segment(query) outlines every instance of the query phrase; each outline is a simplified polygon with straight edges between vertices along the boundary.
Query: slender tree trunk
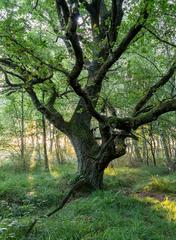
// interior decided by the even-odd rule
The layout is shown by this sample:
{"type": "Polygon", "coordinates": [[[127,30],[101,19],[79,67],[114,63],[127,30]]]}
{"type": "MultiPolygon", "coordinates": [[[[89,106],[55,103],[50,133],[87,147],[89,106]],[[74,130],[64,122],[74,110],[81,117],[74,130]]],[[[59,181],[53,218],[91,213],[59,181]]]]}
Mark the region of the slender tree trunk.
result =
{"type": "Polygon", "coordinates": [[[151,124],[149,130],[150,142],[150,146],[153,162],[154,166],[158,165],[156,163],[155,148],[155,140],[153,134],[153,129],[151,124]]]}
{"type": "Polygon", "coordinates": [[[128,141],[127,150],[127,154],[129,159],[129,163],[132,164],[131,151],[131,145],[130,141],[128,141]]]}
{"type": "Polygon", "coordinates": [[[33,133],[30,137],[31,137],[31,146],[32,152],[34,150],[35,146],[35,137],[33,133]]]}
{"type": "Polygon", "coordinates": [[[142,127],[142,133],[143,139],[142,137],[143,149],[143,160],[145,160],[148,167],[149,163],[149,157],[147,144],[147,140],[146,139],[144,127],[142,127]]]}
{"type": "MultiPolygon", "coordinates": [[[[49,171],[49,164],[48,160],[47,147],[47,142],[46,127],[46,120],[44,114],[42,114],[42,121],[43,137],[43,144],[44,160],[44,166],[46,171],[49,171]]],[[[44,91],[42,92],[43,98],[43,103],[44,101],[44,91]]]]}
{"type": "Polygon", "coordinates": [[[142,164],[143,161],[139,147],[139,145],[137,141],[135,140],[131,141],[133,142],[134,148],[135,153],[137,162],[141,162],[142,164]]]}
{"type": "Polygon", "coordinates": [[[38,125],[37,120],[35,123],[35,127],[36,131],[35,129],[36,134],[35,138],[36,136],[36,150],[38,154],[38,159],[41,163],[42,156],[41,158],[41,149],[40,144],[41,146],[40,141],[40,134],[39,129],[40,129],[38,125]]]}
{"type": "Polygon", "coordinates": [[[167,132],[168,138],[167,136],[168,147],[170,158],[172,158],[172,154],[171,141],[171,137],[169,137],[169,132],[167,132]]]}
{"type": "Polygon", "coordinates": [[[44,158],[44,162],[45,170],[48,171],[49,169],[48,157],[47,150],[47,143],[46,128],[46,120],[44,115],[42,113],[42,121],[43,135],[43,144],[44,158]]]}
{"type": "Polygon", "coordinates": [[[55,147],[56,157],[58,164],[64,163],[63,162],[62,150],[60,144],[60,140],[58,132],[56,132],[55,135],[55,147]]]}
{"type": "MultiPolygon", "coordinates": [[[[175,152],[176,148],[174,148],[175,144],[175,141],[173,140],[175,140],[173,135],[171,135],[171,144],[170,142],[171,148],[171,156],[173,160],[175,156],[175,152]]],[[[175,160],[176,160],[176,159],[175,158],[175,160]]]]}
{"type": "Polygon", "coordinates": [[[59,150],[60,152],[60,150],[58,146],[57,140],[55,144],[56,145],[55,148],[56,158],[59,165],[62,163],[62,159],[61,158],[59,150]]]}
{"type": "Polygon", "coordinates": [[[23,168],[25,172],[26,170],[26,162],[24,154],[25,150],[24,137],[24,127],[25,129],[24,122],[24,93],[22,90],[21,97],[21,161],[23,164],[23,168]]]}
{"type": "Polygon", "coordinates": [[[170,168],[172,168],[172,163],[169,152],[166,139],[163,133],[161,135],[163,146],[164,151],[166,160],[167,167],[171,170],[170,168]]]}
{"type": "Polygon", "coordinates": [[[54,133],[54,128],[52,124],[49,124],[49,133],[50,139],[49,152],[52,153],[53,149],[54,133]]]}
{"type": "Polygon", "coordinates": [[[156,138],[156,154],[158,160],[160,157],[160,140],[158,135],[156,138]]]}

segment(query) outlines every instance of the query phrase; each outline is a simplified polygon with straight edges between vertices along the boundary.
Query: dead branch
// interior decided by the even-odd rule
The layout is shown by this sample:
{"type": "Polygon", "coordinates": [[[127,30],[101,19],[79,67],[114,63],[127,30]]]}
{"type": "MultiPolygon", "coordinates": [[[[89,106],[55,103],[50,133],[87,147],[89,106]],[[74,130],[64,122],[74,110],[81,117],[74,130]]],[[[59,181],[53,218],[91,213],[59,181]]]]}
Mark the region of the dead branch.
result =
{"type": "Polygon", "coordinates": [[[58,207],[57,207],[52,211],[45,215],[43,215],[38,218],[34,219],[32,223],[29,226],[28,230],[26,232],[25,236],[28,237],[31,232],[38,221],[39,219],[46,218],[50,217],[62,209],[69,200],[73,194],[74,194],[76,190],[85,184],[86,184],[87,181],[85,177],[83,178],[81,178],[76,182],[65,196],[62,201],[59,205],[58,207]]]}

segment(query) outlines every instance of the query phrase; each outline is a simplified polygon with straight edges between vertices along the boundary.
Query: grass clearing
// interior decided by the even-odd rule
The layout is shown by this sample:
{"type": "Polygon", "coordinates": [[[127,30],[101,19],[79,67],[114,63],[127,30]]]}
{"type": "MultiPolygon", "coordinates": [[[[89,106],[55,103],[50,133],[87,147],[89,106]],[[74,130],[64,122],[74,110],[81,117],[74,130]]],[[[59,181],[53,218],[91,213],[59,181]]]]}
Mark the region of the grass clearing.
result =
{"type": "MultiPolygon", "coordinates": [[[[73,200],[65,206],[65,208],[49,219],[41,219],[34,229],[29,239],[34,240],[115,240],[176,240],[176,202],[174,196],[176,189],[176,174],[168,175],[163,169],[145,168],[122,168],[114,169],[110,168],[106,170],[105,181],[105,187],[103,191],[97,191],[92,193],[88,196],[73,200]],[[162,199],[158,198],[162,193],[162,199]]],[[[62,165],[57,169],[52,169],[50,174],[45,172],[40,173],[36,172],[24,174],[15,172],[6,168],[0,169],[0,240],[7,240],[13,239],[18,240],[24,239],[24,233],[28,225],[35,216],[43,215],[55,207],[66,191],[69,187],[69,182],[74,178],[75,166],[66,165],[62,165]]]]}

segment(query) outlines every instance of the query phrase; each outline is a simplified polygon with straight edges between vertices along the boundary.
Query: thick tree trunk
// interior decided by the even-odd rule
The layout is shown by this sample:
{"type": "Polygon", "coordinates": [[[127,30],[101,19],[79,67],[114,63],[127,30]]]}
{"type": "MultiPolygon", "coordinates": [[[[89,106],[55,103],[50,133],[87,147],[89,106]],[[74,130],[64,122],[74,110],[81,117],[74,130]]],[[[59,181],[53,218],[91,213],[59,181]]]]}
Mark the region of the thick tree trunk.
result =
{"type": "Polygon", "coordinates": [[[99,145],[95,142],[93,138],[88,134],[83,137],[76,136],[72,136],[71,139],[73,145],[76,153],[78,164],[78,175],[87,179],[88,184],[89,184],[94,188],[98,189],[102,187],[104,170],[99,170],[98,165],[99,160],[95,159],[97,154],[100,149],[99,145]]]}
{"type": "Polygon", "coordinates": [[[75,133],[70,138],[75,150],[77,156],[78,164],[78,176],[81,177],[85,177],[86,180],[88,184],[88,186],[90,186],[94,189],[101,189],[103,185],[103,177],[105,168],[108,167],[109,163],[116,158],[120,157],[126,153],[126,146],[124,142],[125,137],[114,138],[110,136],[109,140],[104,144],[99,145],[96,141],[93,135],[90,130],[86,130],[85,128],[79,127],[75,133]]]}
{"type": "MultiPolygon", "coordinates": [[[[126,146],[124,142],[125,138],[126,138],[123,131],[122,135],[120,134],[121,130],[119,130],[119,138],[114,139],[113,135],[111,132],[110,126],[99,126],[100,133],[102,141],[98,144],[95,138],[91,129],[91,122],[92,116],[88,110],[85,102],[83,98],[80,99],[70,121],[69,122],[67,130],[62,132],[67,135],[71,142],[74,148],[77,157],[78,167],[78,180],[81,176],[86,179],[87,185],[94,189],[100,189],[103,184],[103,179],[104,171],[111,161],[125,154],[126,152],[126,146]],[[106,146],[106,144],[112,137],[112,141],[106,146]]],[[[98,95],[101,89],[101,84],[97,85],[94,84],[94,79],[97,72],[101,64],[95,61],[90,64],[88,71],[88,81],[86,91],[92,101],[94,106],[96,106],[98,99],[98,95]]]]}
{"type": "MultiPolygon", "coordinates": [[[[91,121],[92,117],[90,113],[87,111],[87,107],[83,99],[80,99],[74,114],[71,120],[71,134],[69,137],[71,141],[75,151],[77,157],[78,165],[78,176],[84,176],[87,180],[88,184],[95,189],[100,189],[103,183],[103,179],[104,169],[99,167],[99,163],[101,159],[96,158],[100,150],[100,146],[95,139],[91,130],[91,121]]],[[[101,88],[101,86],[91,87],[94,82],[94,78],[96,73],[99,68],[99,63],[95,61],[89,66],[88,72],[89,76],[88,77],[88,85],[91,86],[87,89],[89,96],[94,98],[94,104],[96,105],[98,99],[97,95],[101,88]]]]}

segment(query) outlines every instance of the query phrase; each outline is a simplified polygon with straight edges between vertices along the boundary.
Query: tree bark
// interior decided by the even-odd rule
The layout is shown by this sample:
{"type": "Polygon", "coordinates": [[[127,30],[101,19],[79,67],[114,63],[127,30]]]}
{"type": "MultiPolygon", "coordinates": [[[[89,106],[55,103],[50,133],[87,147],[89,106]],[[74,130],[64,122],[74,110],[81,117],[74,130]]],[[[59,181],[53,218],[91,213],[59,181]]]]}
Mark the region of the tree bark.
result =
{"type": "Polygon", "coordinates": [[[102,171],[98,170],[97,162],[94,160],[100,148],[99,146],[94,139],[90,132],[89,133],[84,132],[85,130],[79,128],[78,133],[71,136],[71,141],[74,147],[76,153],[78,164],[78,175],[86,177],[89,183],[95,188],[100,188],[102,187],[103,177],[103,169],[102,171]]]}
{"type": "Polygon", "coordinates": [[[143,160],[145,160],[148,167],[149,163],[149,157],[147,144],[147,140],[146,139],[144,127],[142,125],[142,135],[143,139],[142,137],[143,151],[143,160]]]}
{"type": "Polygon", "coordinates": [[[46,122],[45,117],[42,113],[42,121],[43,135],[43,144],[44,158],[44,166],[46,171],[49,171],[48,155],[47,152],[47,143],[46,128],[46,122]]]}
{"type": "Polygon", "coordinates": [[[163,133],[161,134],[162,144],[163,142],[163,147],[165,155],[166,160],[166,164],[169,170],[170,169],[171,171],[172,165],[172,161],[170,157],[168,146],[166,139],[163,133]]]}
{"type": "Polygon", "coordinates": [[[24,93],[22,90],[21,97],[21,160],[23,164],[23,168],[25,172],[26,170],[26,162],[24,154],[25,149],[24,138],[24,93]]]}
{"type": "Polygon", "coordinates": [[[125,154],[126,150],[125,138],[123,134],[118,136],[114,135],[115,136],[105,136],[108,137],[105,143],[102,138],[102,143],[99,145],[95,139],[93,134],[91,130],[87,127],[83,125],[84,121],[80,121],[80,126],[77,121],[77,125],[72,125],[73,132],[72,130],[72,135],[69,136],[71,141],[73,145],[77,156],[78,164],[78,176],[83,176],[87,180],[88,186],[94,189],[101,189],[103,185],[103,177],[105,168],[115,159],[125,154]]]}
{"type": "Polygon", "coordinates": [[[143,160],[140,150],[138,142],[135,140],[132,141],[132,142],[134,146],[135,153],[137,162],[138,162],[142,163],[143,161],[143,160]]]}
{"type": "Polygon", "coordinates": [[[152,153],[153,163],[155,167],[157,165],[156,161],[156,157],[155,150],[156,150],[155,141],[153,133],[153,129],[152,124],[150,124],[149,129],[150,143],[151,155],[152,153]]]}
{"type": "MultiPolygon", "coordinates": [[[[44,160],[44,166],[46,171],[49,171],[49,164],[48,160],[47,147],[47,141],[46,126],[46,121],[45,116],[46,115],[42,114],[42,121],[43,137],[43,144],[44,160]]],[[[44,90],[42,93],[43,101],[44,103],[44,90]]]]}

